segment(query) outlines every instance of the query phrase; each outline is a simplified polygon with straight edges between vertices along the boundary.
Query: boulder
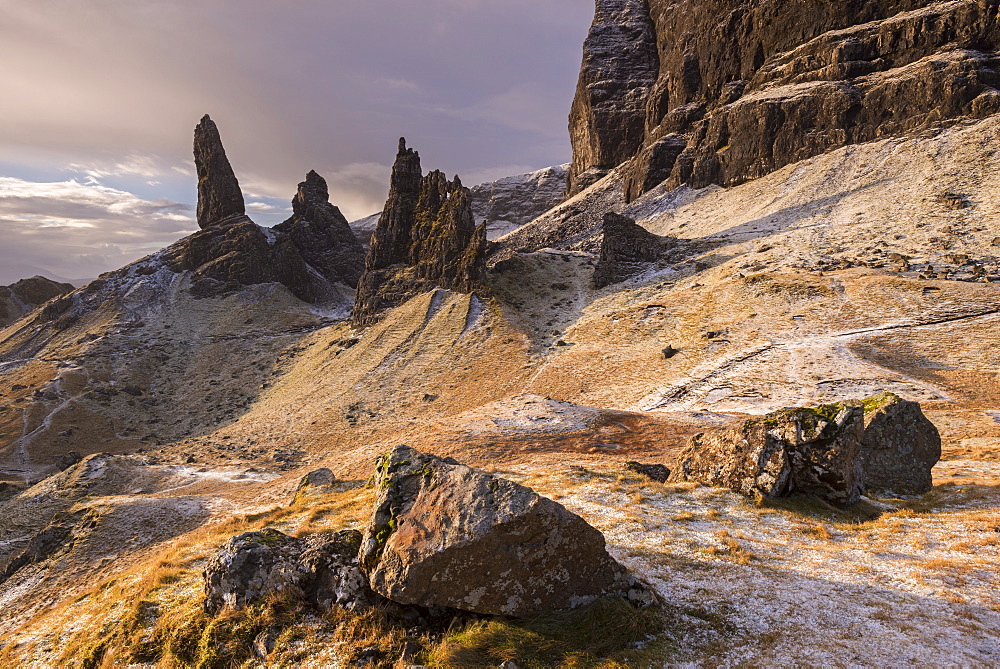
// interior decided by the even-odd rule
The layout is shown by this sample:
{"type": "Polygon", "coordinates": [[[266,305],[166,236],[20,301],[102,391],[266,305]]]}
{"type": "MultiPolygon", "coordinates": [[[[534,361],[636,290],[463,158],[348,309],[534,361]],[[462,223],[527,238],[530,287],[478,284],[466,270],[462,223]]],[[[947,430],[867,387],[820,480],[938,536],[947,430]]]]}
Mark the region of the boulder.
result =
{"type": "Polygon", "coordinates": [[[603,237],[600,255],[593,278],[594,287],[601,288],[623,281],[647,269],[651,264],[668,258],[668,252],[677,246],[677,240],[669,237],[661,237],[649,232],[629,218],[615,213],[606,213],[603,222],[603,237]]]}
{"type": "Polygon", "coordinates": [[[332,485],[336,482],[336,477],[330,469],[326,468],[320,468],[305,475],[300,481],[298,488],[300,490],[313,487],[328,487],[332,485]]]}
{"type": "Polygon", "coordinates": [[[248,532],[232,538],[209,562],[204,571],[205,611],[214,615],[225,607],[243,608],[275,595],[289,597],[313,606],[320,610],[327,610],[336,605],[352,611],[365,609],[379,602],[380,598],[372,592],[358,566],[357,553],[362,536],[356,531],[314,534],[306,538],[293,538],[272,528],[257,532],[248,532]]]}
{"type": "Polygon", "coordinates": [[[864,423],[863,403],[858,400],[810,408],[789,409],[745,421],[736,425],[695,435],[679,456],[669,481],[694,481],[714,486],[725,487],[744,494],[773,498],[801,495],[811,496],[832,503],[846,505],[857,503],[863,490],[863,479],[861,454],[864,423]]]}
{"type": "Polygon", "coordinates": [[[645,464],[633,461],[627,461],[624,466],[626,470],[638,474],[656,482],[662,483],[666,482],[670,475],[670,471],[665,465],[659,464],[645,464]]]}
{"type": "Polygon", "coordinates": [[[194,147],[194,155],[198,179],[197,221],[200,228],[204,229],[245,213],[245,204],[241,188],[228,159],[217,126],[209,116],[205,115],[195,130],[194,147]]]}
{"type": "Polygon", "coordinates": [[[936,427],[922,412],[919,403],[905,400],[891,393],[884,393],[864,401],[865,409],[861,456],[863,463],[865,487],[870,490],[880,490],[912,494],[923,494],[932,488],[932,469],[941,457],[941,439],[936,427]]]}
{"type": "Polygon", "coordinates": [[[393,168],[388,199],[375,230],[357,291],[354,312],[354,323],[361,326],[376,323],[382,311],[399,305],[413,297],[437,287],[469,293],[481,288],[486,265],[486,226],[475,224],[470,193],[457,176],[451,182],[438,170],[423,176],[418,152],[406,147],[405,139],[400,139],[398,152],[393,168]]]}
{"type": "Polygon", "coordinates": [[[638,598],[644,591],[607,552],[602,534],[562,506],[521,485],[445,461],[401,445],[379,459],[375,476],[377,499],[359,554],[373,590],[396,602],[413,605],[450,607],[477,613],[525,616],[581,606],[602,596],[629,593],[638,598]]]}

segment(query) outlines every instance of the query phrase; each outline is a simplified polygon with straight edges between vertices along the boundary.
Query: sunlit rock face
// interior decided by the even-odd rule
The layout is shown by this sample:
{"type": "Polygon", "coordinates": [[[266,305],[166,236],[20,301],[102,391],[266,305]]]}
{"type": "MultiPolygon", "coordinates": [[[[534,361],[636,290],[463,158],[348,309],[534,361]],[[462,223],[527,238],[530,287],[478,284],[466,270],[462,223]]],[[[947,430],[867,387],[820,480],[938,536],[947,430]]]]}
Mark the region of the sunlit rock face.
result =
{"type": "Polygon", "coordinates": [[[486,227],[475,223],[469,189],[465,188],[457,176],[450,182],[441,171],[433,171],[423,177],[418,153],[406,147],[405,139],[401,139],[392,175],[388,199],[374,234],[358,289],[354,313],[355,324],[366,325],[376,321],[383,310],[399,305],[416,295],[436,287],[469,293],[479,288],[485,271],[486,227]]]}
{"type": "Polygon", "coordinates": [[[586,42],[579,86],[569,122],[574,151],[569,190],[576,193],[619,164],[630,162],[623,186],[630,201],[665,180],[670,186],[734,185],[765,175],[783,166],[846,145],[912,133],[958,120],[992,115],[1000,109],[995,54],[1000,37],[996,27],[996,3],[913,0],[858,0],[834,3],[812,0],[790,4],[774,0],[750,4],[727,0],[598,0],[594,25],[586,42]]]}

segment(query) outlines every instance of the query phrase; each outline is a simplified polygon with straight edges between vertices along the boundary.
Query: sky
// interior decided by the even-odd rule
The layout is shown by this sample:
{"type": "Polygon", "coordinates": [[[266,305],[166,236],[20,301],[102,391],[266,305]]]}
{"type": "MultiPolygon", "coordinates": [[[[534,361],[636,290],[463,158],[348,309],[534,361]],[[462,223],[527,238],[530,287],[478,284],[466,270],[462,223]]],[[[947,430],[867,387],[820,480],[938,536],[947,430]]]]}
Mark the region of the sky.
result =
{"type": "Polygon", "coordinates": [[[34,274],[78,281],[124,265],[195,231],[196,182],[192,157],[193,128],[206,112],[216,121],[254,221],[266,226],[287,219],[297,183],[313,168],[329,180],[332,201],[352,220],[377,212],[385,201],[390,169],[400,135],[420,152],[424,169],[441,169],[470,185],[569,161],[567,119],[594,4],[589,0],[0,0],[0,286],[34,274]]]}

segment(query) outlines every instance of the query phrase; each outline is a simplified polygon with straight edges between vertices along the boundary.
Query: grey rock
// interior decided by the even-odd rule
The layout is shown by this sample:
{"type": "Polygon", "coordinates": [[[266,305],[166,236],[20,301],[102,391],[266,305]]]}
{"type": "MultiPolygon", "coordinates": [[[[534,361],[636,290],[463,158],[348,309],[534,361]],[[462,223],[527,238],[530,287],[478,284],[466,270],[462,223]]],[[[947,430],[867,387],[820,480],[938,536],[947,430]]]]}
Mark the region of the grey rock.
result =
{"type": "Polygon", "coordinates": [[[238,181],[226,155],[217,126],[209,116],[205,114],[195,131],[194,152],[198,181],[197,221],[200,228],[204,229],[245,213],[245,203],[238,181]]]}
{"type": "Polygon", "coordinates": [[[645,135],[646,105],[659,74],[656,30],[646,0],[597,0],[594,21],[584,45],[584,54],[576,94],[570,114],[570,137],[573,149],[573,159],[569,179],[569,194],[578,193],[601,178],[612,168],[630,159],[642,146],[645,135]]]}
{"type": "Polygon", "coordinates": [[[375,591],[398,603],[422,606],[445,606],[478,613],[524,616],[581,606],[603,596],[644,590],[607,552],[602,534],[557,503],[540,496],[525,487],[400,445],[380,459],[376,472],[377,497],[374,511],[365,533],[359,557],[375,591]]]}
{"type": "Polygon", "coordinates": [[[891,393],[884,393],[865,401],[864,430],[861,455],[863,462],[865,486],[869,490],[890,491],[907,494],[923,494],[932,488],[932,469],[941,457],[941,438],[936,426],[922,413],[919,403],[905,400],[891,393]]]}
{"type": "Polygon", "coordinates": [[[330,469],[326,468],[320,468],[305,475],[300,481],[298,488],[300,490],[312,487],[327,487],[333,485],[336,481],[336,477],[330,469]]]}
{"type": "Polygon", "coordinates": [[[205,611],[213,615],[225,607],[242,608],[275,594],[281,594],[311,605],[320,610],[327,610],[336,605],[351,610],[363,610],[379,602],[380,598],[371,591],[364,576],[358,567],[357,556],[360,534],[351,530],[334,533],[315,534],[303,539],[291,537],[272,528],[257,532],[248,532],[233,538],[210,560],[203,573],[206,598],[204,604],[205,611]]]}
{"type": "Polygon", "coordinates": [[[364,267],[365,252],[346,219],[337,207],[330,203],[327,182],[314,171],[310,171],[303,182],[299,184],[297,193],[292,202],[293,216],[273,229],[278,233],[288,237],[306,264],[315,270],[330,283],[341,283],[356,288],[364,267]]]}
{"type": "Polygon", "coordinates": [[[667,481],[671,471],[664,465],[660,464],[645,464],[634,461],[627,461],[624,466],[626,470],[636,473],[656,482],[663,483],[667,481]]]}
{"type": "Polygon", "coordinates": [[[746,495],[776,498],[798,495],[811,496],[831,503],[849,505],[858,501],[864,488],[861,454],[864,420],[863,403],[852,401],[812,408],[788,409],[694,436],[678,457],[669,481],[695,481],[712,486],[725,487],[746,495]]]}
{"type": "Polygon", "coordinates": [[[509,177],[475,186],[470,189],[474,218],[477,225],[485,224],[489,241],[517,229],[561,203],[565,197],[568,183],[568,165],[545,168],[532,173],[509,177]]]}

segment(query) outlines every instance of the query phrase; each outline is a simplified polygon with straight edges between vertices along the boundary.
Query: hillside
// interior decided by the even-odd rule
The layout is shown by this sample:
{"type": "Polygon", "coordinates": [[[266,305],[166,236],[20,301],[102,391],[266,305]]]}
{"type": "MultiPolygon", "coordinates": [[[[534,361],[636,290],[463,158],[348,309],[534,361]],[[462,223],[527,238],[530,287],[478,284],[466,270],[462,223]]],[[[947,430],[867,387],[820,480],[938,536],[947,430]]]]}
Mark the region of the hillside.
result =
{"type": "Polygon", "coordinates": [[[528,486],[601,530],[609,553],[654,592],[662,626],[607,651],[613,662],[634,664],[863,666],[992,665],[1000,661],[1000,334],[1000,157],[995,148],[1000,119],[986,104],[997,6],[989,2],[806,3],[790,18],[771,1],[740,9],[722,0],[703,4],[599,0],[570,126],[574,141],[604,146],[628,128],[621,155],[576,149],[567,198],[554,205],[556,169],[469,189],[422,165],[401,139],[385,211],[371,220],[372,240],[365,255],[315,171],[298,187],[294,217],[271,232],[245,217],[239,184],[209,118],[199,126],[201,181],[210,185],[200,233],[51,302],[0,332],[0,664],[288,665],[406,664],[415,657],[436,665],[600,664],[579,636],[551,657],[564,629],[493,619],[415,627],[352,611],[282,613],[288,601],[216,615],[203,612],[203,570],[222,545],[240,533],[270,528],[298,537],[367,526],[379,490],[375,461],[400,443],[528,486]],[[940,434],[941,453],[929,492],[901,494],[870,488],[856,505],[835,505],[818,498],[753,496],[690,481],[655,482],[625,467],[627,460],[663,464],[677,472],[690,437],[789,407],[841,406],[885,392],[917,402],[940,434]],[[820,91],[852,89],[865,99],[912,110],[913,83],[932,70],[925,92],[949,113],[917,109],[912,122],[844,123],[816,136],[820,116],[787,114],[768,132],[775,145],[806,148],[763,155],[742,115],[826,105],[820,91]],[[638,165],[668,144],[678,149],[671,167],[636,188],[638,165]],[[302,477],[328,467],[331,481],[314,486],[302,477]],[[683,33],[691,39],[682,54],[664,36],[683,33]],[[519,640],[498,652],[488,631],[519,640]],[[625,74],[621,91],[594,75],[625,74]],[[622,34],[648,48],[623,53],[622,34]],[[739,42],[732,63],[717,54],[739,42]]]}

